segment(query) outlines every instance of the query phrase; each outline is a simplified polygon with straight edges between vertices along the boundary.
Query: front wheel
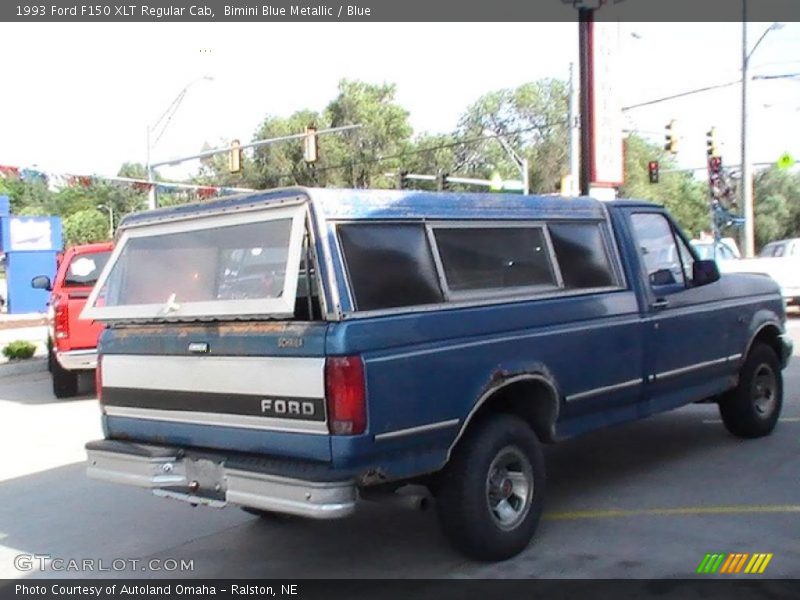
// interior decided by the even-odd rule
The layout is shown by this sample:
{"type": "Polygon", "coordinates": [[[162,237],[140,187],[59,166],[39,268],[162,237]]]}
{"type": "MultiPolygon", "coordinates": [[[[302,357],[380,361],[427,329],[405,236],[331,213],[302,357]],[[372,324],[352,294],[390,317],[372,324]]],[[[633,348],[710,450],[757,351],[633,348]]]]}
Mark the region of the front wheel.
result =
{"type": "Polygon", "coordinates": [[[526,548],[536,529],[542,512],[545,482],[544,461],[540,445],[533,430],[522,419],[509,415],[494,415],[475,425],[460,442],[437,483],[437,510],[445,535],[456,548],[469,557],[486,561],[498,561],[512,557],[526,548]]]}
{"type": "Polygon", "coordinates": [[[750,351],[740,372],[738,386],[720,399],[719,407],[723,422],[730,433],[743,438],[756,438],[770,434],[774,428],[781,412],[783,396],[782,376],[777,355],[771,347],[762,343],[756,343],[750,351]]]}

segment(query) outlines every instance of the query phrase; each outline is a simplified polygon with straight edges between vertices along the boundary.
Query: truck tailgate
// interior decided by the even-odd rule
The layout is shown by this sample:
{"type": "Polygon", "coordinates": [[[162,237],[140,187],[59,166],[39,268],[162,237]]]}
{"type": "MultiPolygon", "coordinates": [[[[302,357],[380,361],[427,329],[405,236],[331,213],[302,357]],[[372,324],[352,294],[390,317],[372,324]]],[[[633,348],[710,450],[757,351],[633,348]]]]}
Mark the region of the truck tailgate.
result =
{"type": "Polygon", "coordinates": [[[324,344],[327,327],[324,323],[261,322],[253,323],[178,324],[116,328],[105,331],[102,339],[101,398],[109,437],[147,442],[330,461],[330,453],[324,396],[324,344]]]}

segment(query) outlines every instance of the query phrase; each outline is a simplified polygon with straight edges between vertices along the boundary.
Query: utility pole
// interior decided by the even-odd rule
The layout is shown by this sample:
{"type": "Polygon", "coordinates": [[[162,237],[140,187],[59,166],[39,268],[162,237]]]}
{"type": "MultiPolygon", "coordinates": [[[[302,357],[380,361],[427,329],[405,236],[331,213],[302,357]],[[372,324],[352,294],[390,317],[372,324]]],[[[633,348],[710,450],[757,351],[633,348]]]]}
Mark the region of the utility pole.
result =
{"type": "Polygon", "coordinates": [[[741,89],[742,95],[741,118],[741,179],[740,179],[743,215],[745,220],[744,225],[744,251],[745,257],[753,257],[755,249],[754,236],[754,214],[752,180],[752,171],[747,153],[747,98],[749,74],[748,69],[749,64],[747,30],[747,0],[742,0],[742,82],[741,89]]]}
{"type": "Polygon", "coordinates": [[[578,80],[574,63],[570,62],[569,77],[570,78],[568,108],[569,132],[569,163],[570,183],[568,195],[577,195],[580,166],[580,126],[578,121],[579,117],[578,97],[579,91],[578,80]]]}
{"type": "Polygon", "coordinates": [[[578,10],[579,20],[580,87],[580,138],[581,144],[580,161],[580,195],[588,196],[590,192],[591,178],[592,150],[591,135],[592,129],[593,58],[593,48],[592,33],[594,17],[593,9],[581,6],[578,10]]]}

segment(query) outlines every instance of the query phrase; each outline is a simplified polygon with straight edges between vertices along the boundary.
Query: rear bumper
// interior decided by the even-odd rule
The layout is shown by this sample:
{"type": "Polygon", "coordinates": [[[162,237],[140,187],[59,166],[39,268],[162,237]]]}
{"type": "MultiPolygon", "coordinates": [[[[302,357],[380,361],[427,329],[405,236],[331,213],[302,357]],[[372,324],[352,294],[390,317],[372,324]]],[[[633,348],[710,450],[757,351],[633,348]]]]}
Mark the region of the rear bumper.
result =
{"type": "Polygon", "coordinates": [[[97,349],[88,349],[86,350],[77,350],[56,352],[55,355],[60,366],[66,370],[91,370],[96,368],[97,362],[97,349]]]}
{"type": "Polygon", "coordinates": [[[175,448],[106,440],[87,443],[88,464],[87,473],[90,478],[151,489],[155,495],[177,499],[192,503],[220,507],[230,504],[318,519],[332,519],[347,516],[354,512],[357,494],[353,478],[336,479],[325,466],[315,464],[233,457],[203,453],[194,453],[175,448]]]}

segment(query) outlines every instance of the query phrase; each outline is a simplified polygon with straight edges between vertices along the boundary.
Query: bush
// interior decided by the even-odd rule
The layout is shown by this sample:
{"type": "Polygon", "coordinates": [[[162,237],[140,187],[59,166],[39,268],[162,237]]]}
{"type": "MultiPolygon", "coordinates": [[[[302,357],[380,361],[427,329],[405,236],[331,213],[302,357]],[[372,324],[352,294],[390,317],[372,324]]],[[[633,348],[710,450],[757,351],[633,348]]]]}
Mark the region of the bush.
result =
{"type": "Polygon", "coordinates": [[[3,348],[3,354],[9,359],[30,359],[34,354],[36,349],[36,345],[30,341],[18,340],[10,343],[3,348]]]}

